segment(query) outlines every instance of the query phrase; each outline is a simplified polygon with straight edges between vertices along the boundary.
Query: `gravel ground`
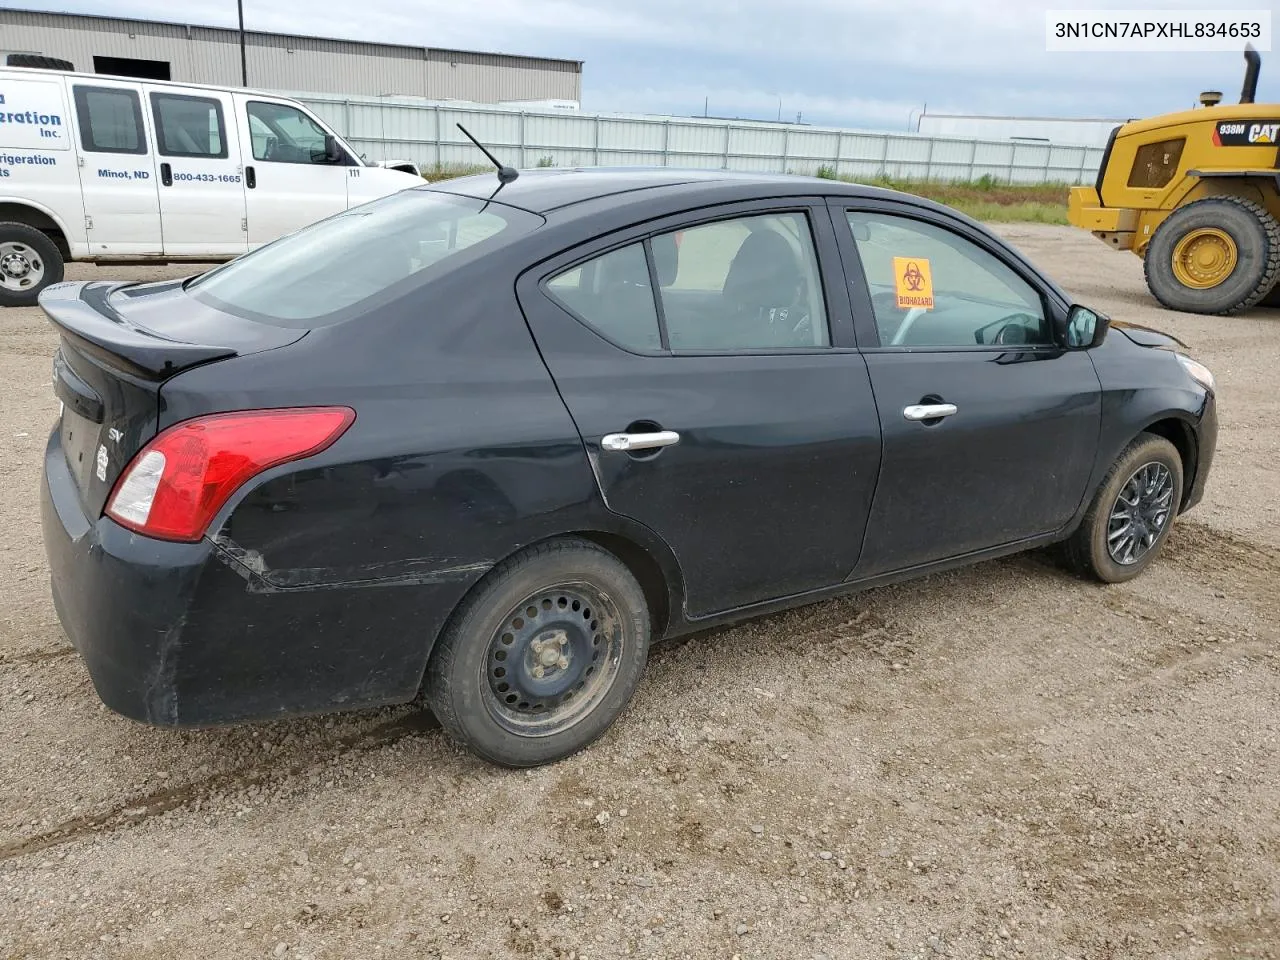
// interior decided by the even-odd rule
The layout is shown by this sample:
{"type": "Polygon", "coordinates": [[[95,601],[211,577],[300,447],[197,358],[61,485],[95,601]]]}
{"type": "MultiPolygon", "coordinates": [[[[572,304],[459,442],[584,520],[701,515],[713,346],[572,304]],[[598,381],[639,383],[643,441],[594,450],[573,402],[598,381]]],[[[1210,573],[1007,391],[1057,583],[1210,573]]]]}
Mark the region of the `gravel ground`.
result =
{"type": "Polygon", "coordinates": [[[1276,957],[1280,951],[1280,497],[1277,493],[1280,310],[1221,320],[1164,312],[1146,295],[1139,262],[1068,228],[1013,224],[1000,229],[1056,275],[1084,303],[1179,334],[1219,377],[1223,426],[1207,500],[1176,525],[1163,560],[1135,583],[1106,588],[1074,580],[1034,553],[870,592],[659,647],[632,709],[594,749],[557,765],[526,773],[499,772],[452,749],[426,714],[404,708],[205,732],[151,730],[106,712],[61,634],[48,595],[36,497],[42,447],[55,411],[48,370],[56,339],[34,309],[0,315],[0,483],[0,696],[0,957],[134,958],[621,957],[976,958],[1276,957]]]}

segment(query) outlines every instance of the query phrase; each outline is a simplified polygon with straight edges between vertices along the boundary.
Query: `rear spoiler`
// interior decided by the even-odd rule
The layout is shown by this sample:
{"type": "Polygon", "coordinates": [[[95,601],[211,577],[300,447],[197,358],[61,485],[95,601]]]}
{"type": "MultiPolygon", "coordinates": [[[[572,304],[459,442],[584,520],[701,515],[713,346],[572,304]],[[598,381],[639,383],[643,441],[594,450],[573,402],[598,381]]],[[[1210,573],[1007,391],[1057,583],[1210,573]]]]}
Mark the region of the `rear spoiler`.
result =
{"type": "Polygon", "coordinates": [[[130,375],[150,380],[163,380],[185,369],[205,363],[235,356],[237,351],[229,347],[172,340],[131,323],[109,304],[111,293],[130,284],[103,282],[66,282],[49,286],[39,295],[39,304],[60,334],[73,340],[80,349],[105,364],[130,375]]]}

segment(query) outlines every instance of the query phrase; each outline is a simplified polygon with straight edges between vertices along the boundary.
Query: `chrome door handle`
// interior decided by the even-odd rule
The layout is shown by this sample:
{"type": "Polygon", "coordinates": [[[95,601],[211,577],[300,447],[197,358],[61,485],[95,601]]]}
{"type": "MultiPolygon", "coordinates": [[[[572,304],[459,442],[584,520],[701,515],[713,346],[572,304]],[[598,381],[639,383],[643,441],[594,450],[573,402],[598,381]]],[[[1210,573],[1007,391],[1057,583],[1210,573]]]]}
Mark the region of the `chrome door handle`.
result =
{"type": "Polygon", "coordinates": [[[607,451],[622,452],[666,447],[679,443],[680,435],[675,431],[665,430],[647,433],[618,433],[605,435],[601,440],[601,448],[607,451]]]}
{"type": "Polygon", "coordinates": [[[922,421],[950,416],[956,413],[958,409],[956,405],[948,403],[941,403],[937,404],[926,404],[910,405],[904,408],[902,416],[909,421],[922,421]]]}

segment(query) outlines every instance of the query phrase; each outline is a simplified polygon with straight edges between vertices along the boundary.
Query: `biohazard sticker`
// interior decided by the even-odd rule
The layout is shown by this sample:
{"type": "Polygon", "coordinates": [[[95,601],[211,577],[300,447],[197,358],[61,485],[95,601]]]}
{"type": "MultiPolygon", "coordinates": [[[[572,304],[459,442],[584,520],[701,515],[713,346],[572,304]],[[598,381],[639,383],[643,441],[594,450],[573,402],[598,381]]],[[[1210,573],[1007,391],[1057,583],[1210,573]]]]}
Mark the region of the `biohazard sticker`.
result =
{"type": "Polygon", "coordinates": [[[897,308],[901,310],[914,308],[933,309],[934,299],[930,263],[926,258],[893,257],[897,308]]]}
{"type": "Polygon", "coordinates": [[[1256,122],[1246,121],[1220,121],[1214,129],[1213,140],[1215,146],[1263,146],[1280,144],[1280,118],[1256,122]]]}

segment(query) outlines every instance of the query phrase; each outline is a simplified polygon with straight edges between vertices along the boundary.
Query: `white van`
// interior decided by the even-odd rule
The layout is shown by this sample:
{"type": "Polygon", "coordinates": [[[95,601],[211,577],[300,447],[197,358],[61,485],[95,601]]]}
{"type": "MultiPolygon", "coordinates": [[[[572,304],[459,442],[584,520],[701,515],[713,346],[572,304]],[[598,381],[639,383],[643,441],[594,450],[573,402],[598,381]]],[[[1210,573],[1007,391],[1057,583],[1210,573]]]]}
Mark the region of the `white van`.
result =
{"type": "Polygon", "coordinates": [[[40,289],[61,279],[65,260],[103,263],[229,260],[305,225],[358,204],[423,183],[413,174],[366,163],[305,106],[286,98],[242,90],[0,66],[0,306],[33,304],[40,289]]]}

